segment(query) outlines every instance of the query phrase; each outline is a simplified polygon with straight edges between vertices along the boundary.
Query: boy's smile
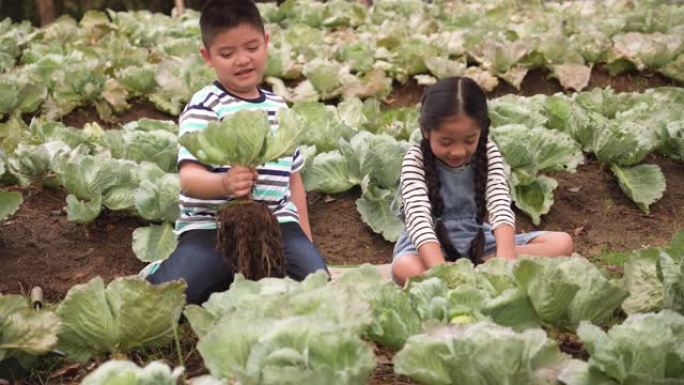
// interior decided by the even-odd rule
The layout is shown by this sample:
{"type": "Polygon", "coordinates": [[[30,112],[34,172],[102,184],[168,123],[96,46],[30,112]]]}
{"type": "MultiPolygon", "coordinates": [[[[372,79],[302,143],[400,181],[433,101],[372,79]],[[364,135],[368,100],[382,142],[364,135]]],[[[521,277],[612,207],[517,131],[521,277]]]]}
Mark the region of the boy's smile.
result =
{"type": "Polygon", "coordinates": [[[267,61],[269,35],[248,24],[241,24],[236,27],[224,30],[214,37],[209,47],[201,47],[200,53],[207,64],[215,70],[219,82],[230,92],[237,96],[247,99],[253,99],[260,96],[258,86],[262,81],[267,61]]]}

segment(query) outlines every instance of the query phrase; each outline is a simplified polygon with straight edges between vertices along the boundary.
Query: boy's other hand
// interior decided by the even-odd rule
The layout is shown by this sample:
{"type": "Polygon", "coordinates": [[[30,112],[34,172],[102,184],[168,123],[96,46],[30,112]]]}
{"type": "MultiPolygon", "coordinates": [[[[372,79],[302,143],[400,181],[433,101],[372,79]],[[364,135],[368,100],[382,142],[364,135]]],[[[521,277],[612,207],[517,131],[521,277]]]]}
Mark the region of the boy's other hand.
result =
{"type": "Polygon", "coordinates": [[[227,196],[242,197],[246,197],[250,194],[258,175],[255,169],[242,166],[232,166],[228,172],[225,175],[222,182],[224,190],[227,196]]]}

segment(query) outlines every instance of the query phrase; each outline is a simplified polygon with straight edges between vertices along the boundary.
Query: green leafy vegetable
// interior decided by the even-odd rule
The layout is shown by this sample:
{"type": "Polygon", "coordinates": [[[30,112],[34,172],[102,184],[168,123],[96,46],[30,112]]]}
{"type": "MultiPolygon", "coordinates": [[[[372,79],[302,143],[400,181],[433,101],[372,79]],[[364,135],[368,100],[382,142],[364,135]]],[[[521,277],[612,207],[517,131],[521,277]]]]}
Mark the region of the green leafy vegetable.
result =
{"type": "Polygon", "coordinates": [[[37,311],[29,307],[27,299],[18,295],[0,295],[0,361],[10,357],[25,355],[42,355],[52,350],[57,345],[57,335],[60,331],[61,323],[55,312],[44,310],[37,311]]]}
{"type": "Polygon", "coordinates": [[[517,333],[508,328],[488,322],[479,322],[468,325],[451,325],[433,330],[427,333],[411,337],[404,348],[394,357],[395,372],[404,375],[421,384],[430,385],[445,385],[458,383],[464,385],[489,383],[494,384],[554,384],[562,370],[573,361],[567,356],[560,352],[555,342],[547,338],[546,333],[539,328],[517,333]]]}
{"type": "Polygon", "coordinates": [[[133,233],[132,247],[135,254],[142,262],[151,262],[165,259],[176,249],[177,243],[176,237],[171,226],[167,223],[158,226],[153,225],[136,229],[133,233]]]}
{"type": "Polygon", "coordinates": [[[266,111],[254,110],[241,110],[227,117],[220,122],[211,122],[205,130],[186,133],[179,140],[180,144],[184,146],[202,162],[215,165],[241,165],[254,167],[279,158],[286,154],[293,152],[303,132],[297,117],[290,111],[281,109],[278,113],[278,121],[283,123],[281,128],[272,134],[266,111]]]}
{"type": "Polygon", "coordinates": [[[559,379],[568,385],[623,384],[640,384],[651,383],[674,384],[680,381],[684,373],[684,354],[681,348],[681,342],[684,338],[684,316],[667,310],[658,313],[636,314],[629,316],[625,322],[615,326],[606,333],[602,329],[587,322],[582,322],[578,330],[578,334],[590,355],[589,362],[566,368],[559,379]]]}
{"type": "Polygon", "coordinates": [[[121,384],[140,385],[176,385],[178,380],[184,371],[182,367],[172,370],[165,364],[159,361],[153,361],[143,368],[141,368],[131,361],[112,360],[106,362],[85,377],[82,382],[83,385],[117,385],[121,384]]]}
{"type": "Polygon", "coordinates": [[[97,276],[85,284],[77,285],[70,289],[66,297],[56,310],[64,326],[59,334],[59,347],[72,359],[83,363],[93,356],[105,353],[125,353],[135,348],[142,347],[162,346],[172,341],[185,300],[184,296],[185,284],[180,282],[173,282],[155,286],[145,281],[135,278],[117,278],[105,288],[103,280],[97,276]]]}

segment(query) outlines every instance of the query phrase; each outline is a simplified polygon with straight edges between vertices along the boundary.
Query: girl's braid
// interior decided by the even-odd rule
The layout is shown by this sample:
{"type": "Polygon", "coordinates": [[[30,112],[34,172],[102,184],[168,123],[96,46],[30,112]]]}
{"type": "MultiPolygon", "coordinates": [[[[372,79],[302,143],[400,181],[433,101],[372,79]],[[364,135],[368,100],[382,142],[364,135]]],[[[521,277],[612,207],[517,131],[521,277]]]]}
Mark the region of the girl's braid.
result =
{"type": "Polygon", "coordinates": [[[433,215],[435,218],[435,229],[436,235],[440,244],[445,250],[447,254],[446,259],[450,261],[454,261],[462,256],[453,245],[449,238],[446,228],[441,218],[444,210],[444,203],[440,192],[441,184],[437,170],[437,165],[436,158],[431,149],[428,138],[423,138],[420,144],[423,157],[423,167],[425,174],[425,179],[428,189],[428,193],[433,215]]]}
{"type": "Polygon", "coordinates": [[[476,218],[477,222],[480,227],[477,233],[473,239],[470,246],[469,255],[473,263],[478,264],[483,262],[482,258],[483,254],[485,239],[484,233],[482,227],[483,222],[486,215],[486,189],[488,170],[487,143],[488,133],[488,128],[489,124],[483,124],[481,127],[481,133],[473,161],[473,165],[475,169],[474,182],[474,188],[476,207],[476,218]]]}

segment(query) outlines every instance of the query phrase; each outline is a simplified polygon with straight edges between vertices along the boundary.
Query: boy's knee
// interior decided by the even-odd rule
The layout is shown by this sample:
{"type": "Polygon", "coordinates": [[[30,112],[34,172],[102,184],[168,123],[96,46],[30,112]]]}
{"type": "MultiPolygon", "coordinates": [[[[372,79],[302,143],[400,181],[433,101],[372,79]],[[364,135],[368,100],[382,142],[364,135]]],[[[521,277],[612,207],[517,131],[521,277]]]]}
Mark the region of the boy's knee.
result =
{"type": "Polygon", "coordinates": [[[158,270],[145,278],[151,283],[156,284],[183,279],[187,286],[185,292],[187,304],[200,304],[206,301],[211,293],[224,291],[228,289],[233,280],[234,275],[232,269],[223,261],[223,257],[212,248],[200,247],[184,247],[179,253],[173,254],[159,266],[158,270]]]}
{"type": "Polygon", "coordinates": [[[190,283],[186,290],[186,303],[200,305],[208,300],[211,294],[215,292],[222,292],[228,290],[233,280],[224,280],[226,281],[214,282],[212,283],[195,281],[190,287],[190,283]]]}
{"type": "Polygon", "coordinates": [[[290,253],[286,253],[285,256],[287,264],[287,275],[296,280],[303,280],[307,276],[321,270],[328,271],[325,262],[317,249],[311,244],[307,245],[303,245],[290,253]]]}
{"type": "Polygon", "coordinates": [[[303,260],[304,260],[303,267],[307,275],[315,272],[319,270],[326,270],[327,272],[327,267],[319,251],[312,245],[311,246],[301,251],[305,254],[303,260]]]}
{"type": "Polygon", "coordinates": [[[281,232],[283,237],[284,255],[287,265],[287,275],[296,280],[302,280],[308,275],[314,273],[319,270],[323,270],[327,272],[327,266],[320,252],[304,233],[299,224],[295,223],[287,223],[281,225],[281,232]]]}

